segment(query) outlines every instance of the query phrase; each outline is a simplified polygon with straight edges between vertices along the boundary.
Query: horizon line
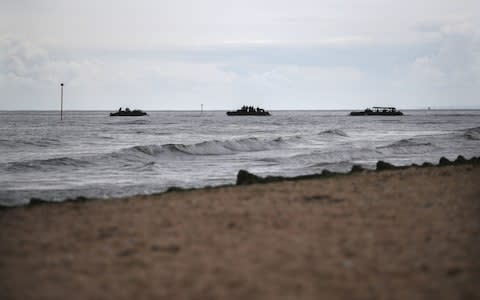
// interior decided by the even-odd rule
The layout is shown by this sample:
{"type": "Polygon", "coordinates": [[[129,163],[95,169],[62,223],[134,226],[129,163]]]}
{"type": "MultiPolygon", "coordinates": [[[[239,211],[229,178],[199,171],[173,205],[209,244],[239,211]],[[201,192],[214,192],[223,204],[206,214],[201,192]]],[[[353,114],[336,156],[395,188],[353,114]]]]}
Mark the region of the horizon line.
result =
{"type": "MultiPolygon", "coordinates": [[[[478,107],[432,107],[410,108],[400,108],[399,110],[456,110],[480,110],[480,106],[478,107]]],[[[333,108],[329,109],[325,108],[311,109],[267,109],[270,111],[343,111],[362,110],[364,109],[352,108],[333,108]]],[[[25,111],[23,112],[32,111],[55,112],[59,112],[59,109],[0,109],[1,112],[8,111],[20,111],[18,112],[25,111]]],[[[170,111],[174,112],[191,111],[201,111],[198,109],[141,109],[144,111],[170,111]]],[[[93,111],[103,111],[108,112],[115,111],[117,110],[101,109],[71,109],[65,110],[64,108],[63,112],[70,112],[93,111]]],[[[217,111],[222,112],[232,110],[230,109],[203,109],[204,112],[209,111],[213,112],[217,111]]]]}

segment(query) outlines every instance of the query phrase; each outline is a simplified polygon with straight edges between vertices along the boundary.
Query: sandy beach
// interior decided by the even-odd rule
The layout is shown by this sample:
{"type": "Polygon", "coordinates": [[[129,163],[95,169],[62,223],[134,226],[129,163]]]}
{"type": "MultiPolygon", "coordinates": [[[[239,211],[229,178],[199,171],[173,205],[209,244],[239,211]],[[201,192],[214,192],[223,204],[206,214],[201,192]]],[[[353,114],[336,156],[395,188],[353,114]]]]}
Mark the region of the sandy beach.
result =
{"type": "Polygon", "coordinates": [[[241,186],[231,186],[100,201],[83,201],[36,205],[0,210],[0,299],[306,299],[480,299],[480,164],[464,164],[462,165],[365,172],[331,178],[276,182],[241,186]]]}

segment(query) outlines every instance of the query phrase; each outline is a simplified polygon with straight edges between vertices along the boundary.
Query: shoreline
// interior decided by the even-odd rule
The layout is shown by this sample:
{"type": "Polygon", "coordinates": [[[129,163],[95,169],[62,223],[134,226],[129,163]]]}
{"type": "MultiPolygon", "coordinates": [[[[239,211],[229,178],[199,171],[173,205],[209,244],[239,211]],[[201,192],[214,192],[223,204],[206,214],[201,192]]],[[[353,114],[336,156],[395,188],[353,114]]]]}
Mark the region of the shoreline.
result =
{"type": "Polygon", "coordinates": [[[0,210],[5,209],[12,209],[19,207],[47,204],[57,204],[73,202],[102,201],[135,197],[154,196],[161,195],[167,193],[185,191],[191,191],[207,189],[211,189],[241,185],[258,184],[283,181],[293,181],[311,179],[323,179],[338,176],[346,176],[361,172],[379,172],[387,170],[397,170],[413,168],[439,167],[453,165],[476,164],[480,164],[480,157],[474,156],[467,160],[463,155],[458,155],[455,160],[450,160],[444,157],[440,157],[438,164],[433,164],[425,161],[422,165],[414,164],[402,166],[397,166],[381,160],[376,162],[376,169],[367,169],[359,165],[353,165],[350,171],[345,173],[341,172],[333,172],[325,169],[320,173],[310,174],[295,176],[270,176],[262,177],[249,172],[245,170],[240,170],[237,174],[237,179],[235,184],[229,184],[213,186],[206,186],[195,188],[186,188],[175,186],[171,186],[162,192],[150,194],[140,194],[120,197],[100,198],[79,196],[75,198],[68,198],[61,201],[51,201],[40,198],[32,197],[29,202],[21,205],[5,206],[0,204],[0,210]]]}
{"type": "Polygon", "coordinates": [[[0,299],[280,299],[479,299],[480,263],[477,258],[480,251],[480,166],[478,158],[464,160],[460,158],[453,162],[443,160],[436,166],[393,168],[380,162],[380,171],[360,171],[356,169],[348,175],[292,178],[263,178],[247,173],[245,184],[182,191],[174,190],[161,194],[127,197],[110,201],[76,201],[24,206],[0,210],[0,299]],[[251,184],[253,179],[263,184],[251,184]]]}

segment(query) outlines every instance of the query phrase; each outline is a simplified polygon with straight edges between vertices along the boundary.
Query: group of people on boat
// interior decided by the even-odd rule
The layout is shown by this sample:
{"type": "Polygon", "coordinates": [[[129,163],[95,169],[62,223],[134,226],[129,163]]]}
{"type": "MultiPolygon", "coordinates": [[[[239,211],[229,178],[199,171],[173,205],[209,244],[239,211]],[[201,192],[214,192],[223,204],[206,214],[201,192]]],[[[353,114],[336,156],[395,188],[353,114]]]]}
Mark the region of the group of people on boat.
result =
{"type": "MultiPolygon", "coordinates": [[[[374,107],[372,108],[368,108],[363,111],[354,111],[349,114],[352,116],[377,115],[392,115],[394,116],[403,115],[402,111],[398,111],[395,107],[374,107]]],[[[257,115],[258,116],[269,116],[270,113],[261,108],[252,106],[248,106],[244,105],[239,110],[227,112],[227,115],[232,116],[257,115]]],[[[117,112],[111,113],[110,112],[110,116],[140,116],[147,115],[147,113],[140,110],[136,109],[132,111],[127,107],[123,111],[121,106],[117,112]]]]}
{"type": "Polygon", "coordinates": [[[394,107],[374,107],[372,108],[368,108],[363,111],[354,111],[349,114],[352,116],[360,116],[371,115],[392,116],[400,116],[404,114],[400,111],[396,110],[396,108],[394,107]]]}
{"type": "Polygon", "coordinates": [[[121,106],[118,110],[118,111],[110,113],[110,116],[143,116],[147,115],[147,113],[142,111],[143,110],[136,109],[132,110],[129,108],[128,107],[123,110],[122,111],[122,107],[121,106]]]}
{"type": "Polygon", "coordinates": [[[374,112],[378,113],[381,112],[385,113],[390,112],[395,112],[396,110],[396,108],[392,107],[373,107],[373,109],[368,108],[364,111],[369,112],[374,112]]]}
{"type": "Polygon", "coordinates": [[[256,107],[250,106],[245,106],[245,105],[238,111],[241,111],[251,113],[258,112],[256,113],[261,112],[265,112],[265,110],[258,107],[254,108],[256,107]]]}

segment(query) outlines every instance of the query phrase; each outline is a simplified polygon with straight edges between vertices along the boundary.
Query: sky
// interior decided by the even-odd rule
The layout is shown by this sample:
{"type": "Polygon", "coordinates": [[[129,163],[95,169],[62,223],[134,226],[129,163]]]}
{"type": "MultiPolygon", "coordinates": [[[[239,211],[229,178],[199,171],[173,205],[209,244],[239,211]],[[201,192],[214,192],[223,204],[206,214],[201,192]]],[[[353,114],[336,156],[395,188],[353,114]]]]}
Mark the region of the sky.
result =
{"type": "Polygon", "coordinates": [[[379,0],[238,0],[137,0],[133,1],[93,0],[72,1],[64,0],[0,0],[0,110],[56,110],[60,103],[60,82],[64,83],[64,109],[69,110],[115,110],[121,107],[139,108],[147,110],[198,110],[203,103],[205,110],[236,109],[246,104],[271,109],[361,109],[371,106],[395,106],[401,109],[446,108],[480,108],[480,0],[407,0],[401,1],[379,0]]]}

